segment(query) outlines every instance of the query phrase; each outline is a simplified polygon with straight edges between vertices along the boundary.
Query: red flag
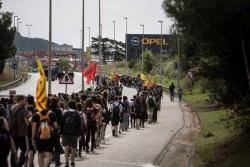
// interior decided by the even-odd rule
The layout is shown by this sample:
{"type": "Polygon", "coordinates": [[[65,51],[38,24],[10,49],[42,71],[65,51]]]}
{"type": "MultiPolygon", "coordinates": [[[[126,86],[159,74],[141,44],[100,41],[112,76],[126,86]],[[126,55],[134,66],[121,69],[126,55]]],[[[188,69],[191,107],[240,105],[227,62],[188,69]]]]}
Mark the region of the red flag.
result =
{"type": "Polygon", "coordinates": [[[84,69],[83,76],[87,78],[86,84],[87,82],[88,86],[90,82],[95,78],[96,68],[96,64],[90,64],[90,65],[85,71],[84,69]]]}

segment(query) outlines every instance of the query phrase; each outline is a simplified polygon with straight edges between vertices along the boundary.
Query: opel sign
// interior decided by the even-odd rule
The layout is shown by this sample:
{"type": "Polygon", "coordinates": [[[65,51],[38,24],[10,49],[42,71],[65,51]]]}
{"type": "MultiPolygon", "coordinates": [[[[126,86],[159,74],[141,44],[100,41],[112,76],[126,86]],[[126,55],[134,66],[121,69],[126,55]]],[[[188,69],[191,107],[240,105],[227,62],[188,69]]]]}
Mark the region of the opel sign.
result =
{"type": "Polygon", "coordinates": [[[127,34],[126,36],[127,40],[126,38],[128,49],[128,59],[136,58],[137,57],[141,55],[142,49],[142,43],[143,45],[143,49],[145,50],[147,49],[151,51],[156,54],[160,54],[161,48],[162,45],[164,55],[165,54],[173,52],[175,48],[174,41],[175,39],[173,35],[162,35],[162,36],[159,34],[143,34],[145,35],[139,34],[127,34]]]}

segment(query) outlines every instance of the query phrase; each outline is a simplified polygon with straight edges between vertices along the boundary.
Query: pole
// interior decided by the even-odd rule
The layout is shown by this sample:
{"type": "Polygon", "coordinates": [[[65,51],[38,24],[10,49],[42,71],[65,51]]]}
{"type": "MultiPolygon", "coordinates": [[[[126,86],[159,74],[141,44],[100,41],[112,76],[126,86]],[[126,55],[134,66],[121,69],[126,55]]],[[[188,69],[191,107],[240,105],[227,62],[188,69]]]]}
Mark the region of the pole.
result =
{"type": "Polygon", "coordinates": [[[116,45],[116,41],[115,40],[116,40],[115,36],[116,28],[116,21],[111,21],[114,23],[114,41],[113,46],[114,44],[113,49],[114,47],[113,54],[113,64],[115,61],[115,57],[116,45]]]}
{"type": "Polygon", "coordinates": [[[125,34],[126,42],[126,48],[125,52],[126,56],[126,68],[128,72],[128,59],[127,50],[128,46],[127,41],[127,35],[128,31],[127,33],[128,29],[128,18],[127,17],[123,18],[125,19],[126,27],[126,36],[125,34]]]}
{"type": "Polygon", "coordinates": [[[30,38],[30,30],[31,26],[34,26],[31,24],[26,24],[28,31],[28,38],[30,38]]]}
{"type": "Polygon", "coordinates": [[[14,16],[14,26],[16,29],[16,18],[19,16],[14,16]]]}
{"type": "Polygon", "coordinates": [[[65,84],[65,94],[67,94],[67,85],[69,84],[65,84]]]}
{"type": "Polygon", "coordinates": [[[162,53],[163,45],[163,36],[162,32],[163,26],[163,21],[157,21],[161,23],[161,42],[160,55],[160,75],[162,75],[162,69],[163,57],[162,53]]]}
{"type": "Polygon", "coordinates": [[[143,68],[144,64],[144,55],[143,57],[144,51],[144,46],[143,42],[144,38],[144,26],[145,25],[141,24],[143,32],[143,34],[141,42],[142,44],[141,43],[142,47],[142,74],[144,70],[143,68]]]}
{"type": "Polygon", "coordinates": [[[245,42],[243,38],[242,29],[240,32],[242,44],[241,43],[242,47],[242,50],[245,62],[245,66],[247,75],[248,83],[249,91],[250,89],[250,73],[248,63],[246,52],[245,47],[245,42]]]}
{"type": "Polygon", "coordinates": [[[177,38],[178,52],[178,88],[180,85],[180,40],[178,36],[177,38]]]}
{"type": "Polygon", "coordinates": [[[99,0],[99,73],[101,73],[101,66],[102,62],[101,61],[102,51],[101,40],[102,42],[101,31],[101,0],[99,0]]]}
{"type": "Polygon", "coordinates": [[[17,18],[17,33],[19,30],[19,20],[22,18],[17,18]]]}
{"type": "Polygon", "coordinates": [[[89,48],[91,48],[91,27],[88,27],[88,29],[89,35],[88,33],[89,37],[89,48]]]}
{"type": "Polygon", "coordinates": [[[52,36],[52,0],[49,0],[49,48],[48,63],[48,94],[51,94],[51,74],[52,66],[52,62],[51,62],[52,60],[51,55],[52,57],[51,52],[52,36]]]}
{"type": "MultiPolygon", "coordinates": [[[[84,0],[83,0],[82,5],[83,5],[82,8],[82,51],[81,62],[81,66],[83,72],[84,69],[84,18],[85,14],[84,16],[85,12],[85,5],[84,0]]],[[[82,89],[84,92],[84,77],[82,74],[82,89]]]]}

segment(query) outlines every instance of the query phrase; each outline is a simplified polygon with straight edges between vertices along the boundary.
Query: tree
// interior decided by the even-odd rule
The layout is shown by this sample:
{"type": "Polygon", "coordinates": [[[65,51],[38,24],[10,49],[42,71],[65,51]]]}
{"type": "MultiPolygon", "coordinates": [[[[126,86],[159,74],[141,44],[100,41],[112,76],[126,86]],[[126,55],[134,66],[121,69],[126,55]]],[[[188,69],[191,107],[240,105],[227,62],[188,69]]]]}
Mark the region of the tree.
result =
{"type": "MultiPolygon", "coordinates": [[[[250,61],[249,55],[250,51],[250,1],[238,0],[164,0],[163,7],[168,16],[173,17],[176,21],[176,26],[178,27],[178,31],[185,37],[185,52],[188,59],[192,61],[191,65],[198,67],[200,76],[206,78],[206,87],[210,92],[212,97],[228,106],[242,106],[242,102],[246,103],[250,101],[248,84],[247,69],[249,69],[249,63],[247,67],[245,63],[250,61]],[[244,57],[243,52],[243,43],[245,47],[245,52],[247,56],[244,57]]],[[[249,102],[247,106],[249,109],[249,102]]]]}
{"type": "MultiPolygon", "coordinates": [[[[16,49],[13,44],[14,39],[15,35],[15,28],[11,27],[12,19],[12,14],[8,12],[4,12],[0,11],[0,75],[3,71],[5,66],[5,60],[14,56],[16,51],[16,49]]],[[[0,1],[0,10],[2,6],[2,4],[1,0],[0,1]]]]}
{"type": "MultiPolygon", "coordinates": [[[[108,58],[112,58],[114,55],[114,61],[121,61],[125,59],[125,44],[121,42],[112,40],[113,39],[106,38],[102,38],[101,45],[102,43],[102,50],[103,58],[103,62],[106,63],[106,61],[108,58]]],[[[91,47],[92,51],[92,54],[97,55],[99,54],[99,37],[96,38],[92,37],[92,43],[91,47]]]]}
{"type": "Polygon", "coordinates": [[[59,58],[59,59],[56,64],[57,67],[61,70],[69,70],[71,66],[69,60],[65,58],[59,58]]]}
{"type": "Polygon", "coordinates": [[[143,52],[143,57],[144,55],[143,60],[143,65],[144,73],[145,71],[148,75],[149,74],[153,68],[153,55],[151,51],[147,50],[143,52]]]}

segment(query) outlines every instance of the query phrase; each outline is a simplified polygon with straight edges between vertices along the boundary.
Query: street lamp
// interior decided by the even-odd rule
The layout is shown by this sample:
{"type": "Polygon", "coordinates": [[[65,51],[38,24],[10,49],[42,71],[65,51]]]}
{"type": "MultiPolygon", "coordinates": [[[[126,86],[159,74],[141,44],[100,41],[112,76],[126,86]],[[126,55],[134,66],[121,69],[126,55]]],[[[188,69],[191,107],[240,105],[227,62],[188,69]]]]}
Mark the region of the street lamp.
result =
{"type": "Polygon", "coordinates": [[[101,21],[101,0],[99,0],[99,73],[101,73],[101,63],[102,49],[101,43],[102,39],[101,34],[101,30],[102,26],[101,21]]]}
{"type": "MultiPolygon", "coordinates": [[[[84,0],[83,0],[82,5],[82,48],[81,63],[82,72],[84,69],[84,31],[85,33],[84,28],[84,23],[85,19],[84,21],[85,11],[85,5],[84,0]]],[[[82,89],[84,92],[84,77],[82,74],[82,89]]]]}
{"type": "Polygon", "coordinates": [[[16,21],[16,18],[19,17],[15,15],[14,18],[14,27],[16,27],[16,23],[15,25],[16,21]]]}
{"type": "Polygon", "coordinates": [[[26,24],[28,31],[28,38],[30,38],[30,27],[34,25],[31,24],[26,24]]]}
{"type": "Polygon", "coordinates": [[[88,28],[88,32],[89,34],[88,33],[89,37],[89,48],[91,48],[91,27],[86,27],[88,28]]]}
{"type": "Polygon", "coordinates": [[[116,30],[115,32],[116,28],[116,21],[112,21],[114,24],[114,41],[113,46],[114,44],[113,49],[113,64],[115,60],[115,53],[116,47],[115,34],[116,30]]]}
{"type": "Polygon", "coordinates": [[[141,42],[142,48],[142,74],[143,72],[143,67],[144,61],[143,63],[144,59],[144,55],[143,57],[144,50],[144,46],[143,42],[144,38],[144,26],[145,28],[144,24],[140,24],[140,25],[142,28],[143,35],[142,38],[141,42]]]}
{"type": "Polygon", "coordinates": [[[126,17],[124,17],[126,25],[126,33],[125,37],[126,41],[126,52],[125,50],[126,58],[126,68],[128,71],[128,61],[127,48],[128,44],[127,43],[127,37],[128,25],[127,27],[128,23],[128,18],[126,17]]]}
{"type": "Polygon", "coordinates": [[[19,23],[22,23],[18,21],[22,18],[17,18],[17,33],[19,30],[19,23]]]}
{"type": "Polygon", "coordinates": [[[52,0],[49,0],[49,44],[48,51],[49,49],[48,62],[48,94],[51,94],[51,81],[52,73],[51,75],[52,65],[51,49],[52,47],[52,0]]]}
{"type": "Polygon", "coordinates": [[[161,25],[161,43],[160,56],[160,75],[162,75],[162,65],[163,57],[162,53],[163,45],[163,38],[162,31],[163,25],[163,21],[158,21],[161,25]]]}

